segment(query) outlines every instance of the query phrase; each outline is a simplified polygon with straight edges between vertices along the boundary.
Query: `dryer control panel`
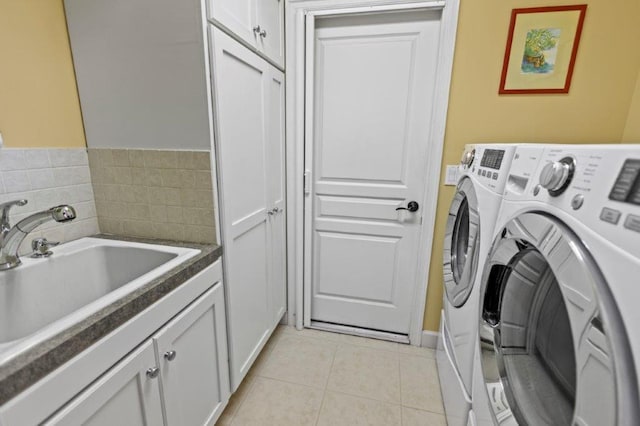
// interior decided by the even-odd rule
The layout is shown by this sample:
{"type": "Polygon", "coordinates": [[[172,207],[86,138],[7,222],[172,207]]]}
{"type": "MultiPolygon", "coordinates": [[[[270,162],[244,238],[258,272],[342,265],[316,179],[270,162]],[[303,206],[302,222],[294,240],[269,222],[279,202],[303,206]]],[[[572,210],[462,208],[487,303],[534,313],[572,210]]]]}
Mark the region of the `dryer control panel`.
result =
{"type": "Polygon", "coordinates": [[[516,147],[512,144],[478,144],[467,146],[462,162],[462,172],[458,176],[467,175],[471,175],[477,183],[501,195],[507,180],[507,176],[516,147]]]}

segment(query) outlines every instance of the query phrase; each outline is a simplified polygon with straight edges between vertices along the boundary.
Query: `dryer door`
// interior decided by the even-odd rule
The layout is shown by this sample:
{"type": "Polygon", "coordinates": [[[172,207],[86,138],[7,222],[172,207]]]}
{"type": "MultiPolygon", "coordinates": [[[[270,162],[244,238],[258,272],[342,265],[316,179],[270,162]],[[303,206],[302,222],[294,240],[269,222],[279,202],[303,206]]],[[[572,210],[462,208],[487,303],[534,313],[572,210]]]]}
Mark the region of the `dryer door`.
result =
{"type": "Polygon", "coordinates": [[[472,290],[477,270],[478,263],[480,228],[480,221],[478,211],[478,200],[471,179],[467,177],[459,182],[455,196],[450,207],[444,243],[443,261],[444,285],[447,298],[453,306],[460,307],[466,302],[472,290]]]}
{"type": "Polygon", "coordinates": [[[618,311],[599,270],[580,240],[561,222],[549,216],[535,213],[525,213],[509,222],[494,243],[482,279],[481,297],[482,309],[480,323],[481,362],[487,391],[497,423],[531,425],[616,425],[637,418],[637,383],[629,346],[618,311]]]}

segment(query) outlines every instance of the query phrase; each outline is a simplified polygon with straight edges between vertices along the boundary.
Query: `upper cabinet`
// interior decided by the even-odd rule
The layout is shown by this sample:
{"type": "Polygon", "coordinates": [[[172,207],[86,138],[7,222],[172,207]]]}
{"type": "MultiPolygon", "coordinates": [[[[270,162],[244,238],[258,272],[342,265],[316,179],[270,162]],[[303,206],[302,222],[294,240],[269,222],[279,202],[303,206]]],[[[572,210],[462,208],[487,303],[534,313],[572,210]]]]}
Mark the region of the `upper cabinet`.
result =
{"type": "Polygon", "coordinates": [[[284,69],[284,0],[208,0],[208,19],[223,26],[250,46],[270,60],[280,68],[284,69]]]}

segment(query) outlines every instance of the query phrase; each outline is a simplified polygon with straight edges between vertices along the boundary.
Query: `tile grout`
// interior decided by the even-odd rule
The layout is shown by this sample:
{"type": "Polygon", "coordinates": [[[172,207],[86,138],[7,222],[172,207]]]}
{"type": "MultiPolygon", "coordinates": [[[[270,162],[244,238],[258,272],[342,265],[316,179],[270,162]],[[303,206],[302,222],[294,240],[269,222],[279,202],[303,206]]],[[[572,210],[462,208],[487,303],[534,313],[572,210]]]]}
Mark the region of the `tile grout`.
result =
{"type": "Polygon", "coordinates": [[[322,411],[328,390],[328,384],[330,380],[337,353],[339,346],[336,346],[333,351],[333,355],[331,363],[325,384],[323,391],[321,404],[320,405],[316,419],[315,425],[317,426],[319,422],[322,411]]]}

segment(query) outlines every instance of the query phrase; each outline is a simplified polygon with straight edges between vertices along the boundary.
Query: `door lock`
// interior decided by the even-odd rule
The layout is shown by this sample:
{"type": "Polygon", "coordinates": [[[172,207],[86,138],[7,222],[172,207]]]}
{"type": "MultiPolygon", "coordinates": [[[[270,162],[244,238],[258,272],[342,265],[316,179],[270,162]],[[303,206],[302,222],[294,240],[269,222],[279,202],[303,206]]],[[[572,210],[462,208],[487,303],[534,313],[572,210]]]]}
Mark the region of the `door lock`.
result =
{"type": "Polygon", "coordinates": [[[398,207],[395,209],[396,211],[403,210],[407,210],[410,212],[414,212],[418,211],[419,207],[419,204],[415,201],[410,201],[407,205],[407,207],[398,207]]]}

